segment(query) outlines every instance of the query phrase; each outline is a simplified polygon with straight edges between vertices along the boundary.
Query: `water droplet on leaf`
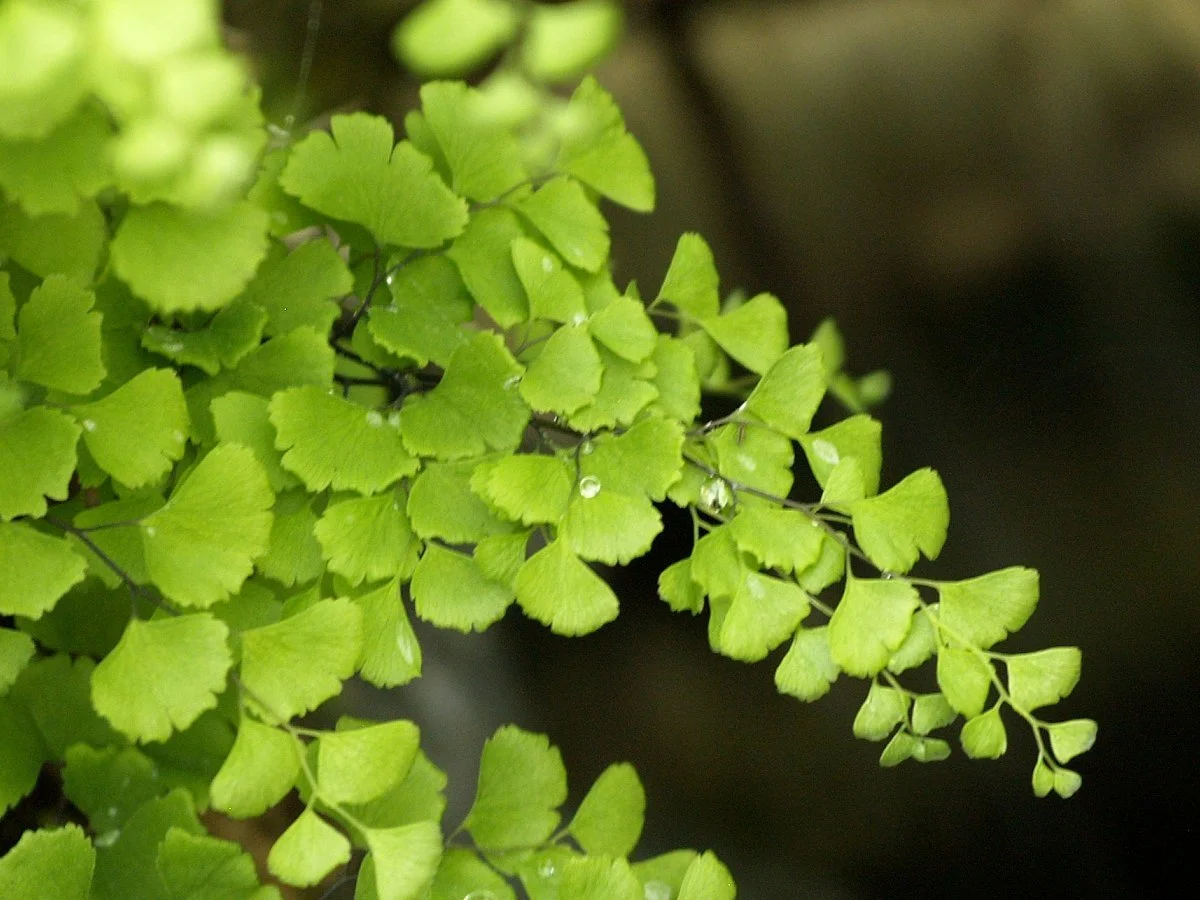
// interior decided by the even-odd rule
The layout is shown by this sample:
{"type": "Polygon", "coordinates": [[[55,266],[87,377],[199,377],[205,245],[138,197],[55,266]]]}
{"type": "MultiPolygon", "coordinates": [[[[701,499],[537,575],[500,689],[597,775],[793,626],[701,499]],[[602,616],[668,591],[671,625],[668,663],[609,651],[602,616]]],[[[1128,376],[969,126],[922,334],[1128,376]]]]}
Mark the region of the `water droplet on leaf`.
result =
{"type": "Polygon", "coordinates": [[[598,495],[601,489],[601,482],[599,478],[590,475],[584,477],[579,481],[578,488],[580,495],[586,499],[591,499],[598,495]]]}
{"type": "Polygon", "coordinates": [[[553,272],[555,267],[553,259],[548,255],[543,257],[542,264],[542,268],[545,273],[549,273],[553,272]]]}
{"type": "Polygon", "coordinates": [[[379,427],[383,425],[384,419],[382,415],[377,411],[371,410],[366,413],[366,420],[368,424],[373,427],[379,427]]]}
{"type": "Polygon", "coordinates": [[[571,319],[571,324],[577,326],[584,324],[587,320],[587,316],[582,313],[575,313],[571,319]]]}
{"type": "Polygon", "coordinates": [[[537,871],[539,876],[545,879],[552,878],[556,873],[556,867],[553,861],[547,860],[539,864],[537,871]]]}
{"type": "Polygon", "coordinates": [[[671,887],[667,884],[661,881],[655,880],[650,880],[645,883],[643,887],[644,900],[670,900],[672,893],[671,887]]]}
{"type": "Polygon", "coordinates": [[[595,449],[594,442],[589,439],[586,439],[579,444],[579,453],[584,456],[592,454],[595,449]]]}
{"type": "Polygon", "coordinates": [[[699,500],[702,508],[706,511],[712,513],[718,513],[727,507],[733,498],[727,482],[723,478],[711,477],[701,486],[699,493],[699,500]]]}
{"type": "Polygon", "coordinates": [[[96,423],[92,420],[88,419],[84,419],[81,424],[86,431],[91,432],[95,431],[96,427],[96,423]]]}
{"type": "Polygon", "coordinates": [[[517,388],[521,381],[521,375],[512,375],[505,379],[502,386],[507,390],[513,390],[517,388]]]}
{"type": "Polygon", "coordinates": [[[497,896],[493,891],[486,889],[473,890],[464,896],[463,900],[498,900],[497,896]]]}

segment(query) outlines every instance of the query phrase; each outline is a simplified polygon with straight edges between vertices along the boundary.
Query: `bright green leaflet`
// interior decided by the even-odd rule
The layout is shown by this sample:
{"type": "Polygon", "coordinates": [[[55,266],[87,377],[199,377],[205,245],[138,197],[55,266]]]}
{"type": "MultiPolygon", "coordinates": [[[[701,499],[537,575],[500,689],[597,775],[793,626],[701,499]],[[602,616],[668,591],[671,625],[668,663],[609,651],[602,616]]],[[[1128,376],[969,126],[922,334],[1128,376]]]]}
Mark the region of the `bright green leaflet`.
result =
{"type": "Polygon", "coordinates": [[[567,798],[566,774],[559,751],[543,736],[526,732],[514,726],[504,726],[484,744],[475,800],[465,820],[465,826],[477,844],[488,851],[536,845],[548,838],[561,819],[557,809],[567,798]]]}
{"type": "Polygon", "coordinates": [[[37,618],[50,609],[66,591],[83,579],[86,562],[67,541],[44,534],[23,523],[0,523],[0,613],[37,618]]]}
{"type": "Polygon", "coordinates": [[[268,870],[283,882],[300,887],[315,885],[337,867],[349,862],[351,851],[350,841],[342,833],[330,825],[310,809],[306,809],[284,832],[273,845],[267,860],[268,870]]]}
{"type": "Polygon", "coordinates": [[[95,849],[82,830],[77,825],[69,825],[62,829],[33,831],[25,833],[14,849],[0,860],[0,895],[11,900],[37,900],[51,895],[59,900],[88,900],[95,860],[95,849]]]}

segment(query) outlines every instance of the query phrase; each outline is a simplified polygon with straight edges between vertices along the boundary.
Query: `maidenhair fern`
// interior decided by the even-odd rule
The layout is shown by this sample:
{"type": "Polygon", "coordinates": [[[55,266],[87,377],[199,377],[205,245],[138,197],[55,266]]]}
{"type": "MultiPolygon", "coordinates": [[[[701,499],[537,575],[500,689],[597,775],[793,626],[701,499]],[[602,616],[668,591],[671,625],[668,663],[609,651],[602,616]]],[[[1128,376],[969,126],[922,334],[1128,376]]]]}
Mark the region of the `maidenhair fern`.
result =
{"type": "Polygon", "coordinates": [[[770,294],[723,299],[711,251],[699,235],[684,235],[653,297],[613,282],[604,200],[647,212],[656,198],[647,160],[610,95],[591,77],[563,96],[547,84],[576,78],[612,44],[620,16],[607,0],[544,7],[505,0],[430,0],[396,30],[399,57],[424,75],[456,76],[503,55],[480,87],[433,80],[397,136],[391,122],[366,112],[332,116],[329,132],[269,137],[239,62],[221,47],[214,2],[3,0],[0,11],[0,811],[12,809],[50,771],[71,807],[52,827],[29,831],[0,862],[3,898],[276,897],[240,846],[208,835],[197,813],[256,818],[296,790],[302,807],[264,861],[274,879],[300,888],[343,878],[363,900],[546,898],[732,898],[733,881],[713,854],[681,851],[634,863],[646,797],[631,765],[611,765],[563,819],[569,789],[561,756],[544,736],[504,726],[483,747],[476,798],[462,823],[443,823],[445,776],[422,751],[418,723],[341,718],[333,729],[312,728],[304,716],[339,695],[349,677],[392,688],[419,677],[423,660],[410,617],[459,631],[484,631],[513,607],[565,637],[590,633],[618,616],[621,603],[598,569],[642,557],[663,528],[662,503],[691,510],[694,548],[662,572],[658,591],[673,610],[707,615],[712,650],[747,663],[774,657],[778,690],[811,702],[842,675],[867,681],[853,733],[885,744],[882,764],[947,757],[950,725],[968,756],[991,758],[1006,752],[1006,717],[1032,729],[1035,793],[1074,794],[1081,778],[1064,765],[1093,744],[1096,723],[1040,718],[1080,677],[1075,647],[1016,654],[994,649],[1035,611],[1038,574],[1020,566],[952,582],[908,574],[943,548],[950,514],[942,481],[928,468],[881,486],[881,426],[865,410],[887,392],[886,378],[845,374],[837,329],[825,322],[808,343],[790,346],[784,307],[770,294]],[[743,397],[732,414],[704,421],[699,398],[705,389],[743,397]],[[828,394],[849,416],[814,432],[811,421],[828,394]],[[910,670],[933,667],[936,691],[906,687],[910,670]]]}

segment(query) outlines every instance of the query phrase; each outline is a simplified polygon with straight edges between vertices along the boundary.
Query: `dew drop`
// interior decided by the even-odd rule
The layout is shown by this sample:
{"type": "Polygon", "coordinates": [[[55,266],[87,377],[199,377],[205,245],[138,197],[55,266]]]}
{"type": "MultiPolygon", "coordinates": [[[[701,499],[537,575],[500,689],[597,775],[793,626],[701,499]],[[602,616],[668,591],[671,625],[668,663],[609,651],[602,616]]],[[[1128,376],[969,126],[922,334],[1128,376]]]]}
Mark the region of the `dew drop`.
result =
{"type": "Polygon", "coordinates": [[[737,457],[740,464],[747,472],[754,472],[757,467],[757,461],[752,457],[747,454],[739,453],[737,457]]]}
{"type": "Polygon", "coordinates": [[[167,340],[162,342],[162,350],[171,354],[181,352],[184,348],[182,342],[174,340],[167,340]]]}
{"type": "Polygon", "coordinates": [[[395,277],[394,273],[392,273],[387,275],[385,281],[390,288],[394,283],[395,277]]]}
{"type": "Polygon", "coordinates": [[[579,494],[586,499],[591,499],[598,495],[601,489],[601,482],[599,478],[589,475],[580,479],[578,486],[579,494]]]}
{"type": "Polygon", "coordinates": [[[84,429],[89,432],[95,432],[97,425],[93,420],[89,419],[84,419],[81,424],[84,429]]]}
{"type": "Polygon", "coordinates": [[[512,375],[505,379],[502,386],[507,390],[513,390],[517,388],[521,381],[521,375],[512,375]]]}
{"type": "Polygon", "coordinates": [[[555,267],[553,259],[548,255],[543,257],[542,262],[542,268],[545,273],[549,273],[553,272],[555,267]]]}
{"type": "Polygon", "coordinates": [[[156,535],[156,531],[155,527],[151,526],[145,526],[145,532],[146,536],[152,538],[156,535]]]}
{"type": "Polygon", "coordinates": [[[746,581],[746,584],[750,594],[756,599],[762,599],[765,593],[762,583],[755,578],[751,578],[746,581]]]}
{"type": "Polygon", "coordinates": [[[548,879],[554,877],[557,871],[555,864],[552,860],[544,860],[538,867],[537,871],[539,876],[544,879],[548,879]]]}
{"type": "Polygon", "coordinates": [[[644,884],[643,889],[644,900],[670,900],[672,893],[671,887],[667,884],[661,881],[655,880],[649,880],[644,884]]]}
{"type": "Polygon", "coordinates": [[[415,663],[417,652],[417,648],[414,641],[410,635],[401,632],[397,634],[396,645],[398,651],[404,659],[405,663],[411,667],[415,663]]]}
{"type": "Polygon", "coordinates": [[[110,846],[116,842],[121,833],[119,829],[115,829],[97,836],[93,838],[94,845],[99,848],[104,848],[110,846]]]}
{"type": "Polygon", "coordinates": [[[700,487],[699,498],[702,508],[711,513],[720,512],[728,506],[732,498],[728,484],[724,479],[717,477],[711,477],[700,487]]]}
{"type": "Polygon", "coordinates": [[[590,455],[594,452],[595,448],[594,442],[590,439],[586,439],[579,444],[579,454],[585,456],[590,455]]]}
{"type": "Polygon", "coordinates": [[[812,441],[812,448],[817,457],[823,461],[831,465],[837,465],[841,458],[840,454],[836,446],[830,442],[819,438],[812,441]]]}
{"type": "Polygon", "coordinates": [[[587,320],[587,316],[582,313],[575,313],[571,319],[571,324],[577,326],[584,324],[587,320]]]}
{"type": "Polygon", "coordinates": [[[400,426],[401,419],[399,411],[393,411],[388,415],[387,419],[388,425],[394,428],[399,428],[400,426]]]}
{"type": "Polygon", "coordinates": [[[384,419],[382,415],[377,411],[371,410],[366,413],[366,420],[368,424],[373,427],[379,427],[383,425],[384,419]]]}
{"type": "Polygon", "coordinates": [[[463,897],[463,900],[498,900],[497,896],[493,891],[486,889],[478,889],[471,891],[463,897]]]}

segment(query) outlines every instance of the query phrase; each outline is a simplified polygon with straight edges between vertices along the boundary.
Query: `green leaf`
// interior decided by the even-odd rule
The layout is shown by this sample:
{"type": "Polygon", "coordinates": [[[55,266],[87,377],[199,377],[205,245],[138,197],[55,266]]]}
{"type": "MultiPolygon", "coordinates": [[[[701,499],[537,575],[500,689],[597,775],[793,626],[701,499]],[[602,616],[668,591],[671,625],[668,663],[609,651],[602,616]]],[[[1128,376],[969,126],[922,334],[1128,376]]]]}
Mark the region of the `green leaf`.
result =
{"type": "Polygon", "coordinates": [[[149,576],[166,597],[182,605],[205,607],[236,593],[253,569],[253,560],[267,551],[272,519],[270,509],[274,501],[266,476],[250,450],[236,444],[218,446],[200,461],[161,509],[143,519],[140,524],[149,576]]]}
{"type": "Polygon", "coordinates": [[[827,626],[808,629],[800,627],[796,632],[791,645],[775,672],[775,684],[780,693],[788,694],[809,703],[827,694],[840,671],[830,652],[827,626]]]}
{"type": "Polygon", "coordinates": [[[643,883],[645,900],[668,900],[676,895],[690,865],[698,855],[695,850],[681,849],[637,862],[632,865],[633,871],[643,883]]]}
{"type": "Polygon", "coordinates": [[[908,695],[892,687],[882,685],[876,681],[872,681],[867,697],[857,713],[853,725],[853,733],[858,738],[873,741],[879,741],[889,736],[896,727],[904,722],[909,703],[908,695]]]}
{"type": "Polygon", "coordinates": [[[300,480],[290,472],[284,470],[281,462],[282,452],[275,447],[276,431],[269,418],[269,401],[263,397],[240,391],[231,391],[212,400],[209,406],[215,429],[215,435],[219,442],[240,444],[250,449],[266,474],[272,490],[277,492],[298,486],[300,480]]]}
{"type": "Polygon", "coordinates": [[[1082,658],[1081,651],[1075,647],[1057,647],[1031,653],[1009,655],[1004,658],[1007,671],[1008,688],[1013,706],[1026,712],[1051,704],[1069,695],[1079,681],[1082,658]]]}
{"type": "Polygon", "coordinates": [[[522,162],[520,148],[514,135],[489,115],[483,97],[463,82],[430,82],[421,87],[420,94],[425,120],[435,137],[451,172],[453,191],[472,200],[486,202],[494,200],[526,180],[528,176],[522,162]]]}
{"type": "Polygon", "coordinates": [[[271,889],[260,886],[253,857],[236,842],[218,839],[207,835],[194,835],[176,827],[168,831],[158,851],[158,868],[172,900],[263,900],[279,896],[271,889]]]}
{"type": "Polygon", "coordinates": [[[220,309],[204,327],[194,330],[185,330],[159,325],[151,325],[142,333],[141,346],[150,351],[171,360],[179,366],[192,365],[213,376],[223,368],[232,368],[252,351],[259,346],[268,317],[262,308],[239,297],[220,309]]]}
{"type": "Polygon", "coordinates": [[[395,145],[392,127],[385,118],[358,112],[348,115],[334,115],[331,120],[332,135],[314,131],[296,145],[278,181],[284,189],[311,208],[332,217],[364,226],[380,243],[405,247],[432,248],[461,233],[467,222],[467,204],[449,190],[433,170],[431,161],[406,140],[395,145]]]}
{"type": "Polygon", "coordinates": [[[301,770],[300,755],[302,751],[295,737],[280,729],[263,724],[248,716],[242,715],[233,746],[211,784],[211,800],[215,809],[232,818],[249,818],[259,816],[276,804],[292,789],[301,770]]]}
{"type": "Polygon", "coordinates": [[[50,213],[75,214],[80,207],[81,200],[94,196],[110,179],[106,147],[113,128],[99,104],[85,104],[41,138],[27,140],[0,139],[0,188],[32,217],[50,213]]]}
{"type": "Polygon", "coordinates": [[[189,417],[180,381],[174,372],[163,369],[147,369],[100,400],[70,408],[82,428],[84,442],[95,462],[122,484],[134,488],[159,480],[183,456],[189,425],[189,417]]]}
{"type": "Polygon", "coordinates": [[[278,623],[242,632],[241,676],[255,707],[261,707],[272,721],[285,722],[312,709],[341,691],[343,681],[353,675],[363,642],[361,610],[347,599],[325,599],[278,623]]]}
{"type": "Polygon", "coordinates": [[[943,647],[939,650],[937,664],[937,680],[939,688],[951,706],[966,718],[977,716],[982,711],[992,684],[992,667],[971,650],[943,647]]]}
{"type": "Polygon", "coordinates": [[[367,496],[382,491],[401,478],[416,473],[419,464],[405,449],[400,433],[400,415],[393,412],[387,415],[343,399],[316,386],[302,386],[277,393],[270,402],[270,419],[277,432],[276,447],[286,451],[281,459],[283,467],[299,476],[310,491],[319,492],[331,487],[335,490],[352,490],[367,496]]]}
{"type": "Polygon", "coordinates": [[[430,890],[430,900],[463,900],[468,896],[473,900],[516,900],[515,894],[504,878],[479,857],[475,852],[463,848],[449,847],[444,852],[430,890]]]}
{"type": "Polygon", "coordinates": [[[964,725],[961,732],[961,741],[965,754],[974,759],[997,759],[1007,751],[1007,737],[1005,728],[1000,715],[1000,705],[998,704],[990,710],[968,720],[964,725]]]}
{"type": "Polygon", "coordinates": [[[531,530],[525,530],[507,534],[490,536],[479,541],[475,548],[473,556],[486,577],[515,588],[516,575],[526,559],[526,552],[531,530]]]}
{"type": "Polygon", "coordinates": [[[517,602],[528,616],[548,626],[556,634],[575,636],[590,633],[615,618],[619,611],[618,601],[611,588],[570,550],[565,540],[559,538],[530,557],[522,566],[517,574],[515,586],[517,602]]]}
{"type": "Polygon", "coordinates": [[[567,798],[566,772],[560,753],[544,735],[531,733],[510,725],[501,727],[485,744],[482,752],[478,784],[473,804],[463,824],[478,846],[488,852],[539,845],[551,836],[560,819],[557,809],[567,798]]]}
{"type": "MultiPolygon", "coordinates": [[[[99,746],[121,743],[122,739],[96,711],[92,694],[91,679],[96,666],[92,660],[82,657],[73,660],[64,653],[34,661],[22,671],[10,694],[12,701],[20,704],[36,723],[36,729],[31,729],[23,719],[20,726],[29,732],[40,748],[43,741],[49,758],[63,760],[69,747],[79,742],[99,746]],[[36,732],[40,732],[42,740],[36,742],[36,732]]],[[[6,729],[5,735],[17,734],[6,729]]]]}
{"type": "Polygon", "coordinates": [[[1097,736],[1098,726],[1094,720],[1086,719],[1076,719],[1047,725],[1047,730],[1055,757],[1062,763],[1068,762],[1073,758],[1091,749],[1097,736]]]}
{"type": "Polygon", "coordinates": [[[745,401],[745,408],[771,428],[798,441],[807,434],[813,416],[825,392],[825,375],[819,348],[812,343],[790,348],[772,364],[745,401]]]}
{"type": "Polygon", "coordinates": [[[580,284],[554,252],[546,249],[538,242],[526,237],[514,237],[511,243],[512,264],[528,299],[529,317],[580,325],[586,316],[585,298],[580,284]]]}
{"type": "Polygon", "coordinates": [[[547,182],[532,194],[518,201],[515,207],[546,239],[562,258],[572,265],[588,272],[599,272],[608,257],[610,247],[608,224],[577,181],[565,177],[558,177],[547,182]]]}
{"type": "Polygon", "coordinates": [[[78,555],[67,540],[46,535],[23,523],[0,523],[0,615],[18,615],[36,619],[51,609],[72,586],[83,580],[86,567],[86,561],[78,555]]]}
{"type": "Polygon", "coordinates": [[[585,77],[570,100],[564,117],[571,126],[564,137],[558,163],[560,171],[574,176],[587,185],[615,202],[639,212],[651,212],[655,203],[655,186],[645,154],[635,139],[626,132],[622,115],[612,98],[590,75],[585,77]]]}
{"type": "Polygon", "coordinates": [[[671,487],[680,479],[683,466],[682,450],[684,442],[683,430],[679,423],[662,419],[644,419],[620,434],[606,434],[584,443],[580,449],[580,472],[583,477],[591,476],[599,480],[602,488],[625,494],[642,495],[656,501],[662,501],[671,487]]]}
{"type": "Polygon", "coordinates": [[[137,741],[163,741],[174,731],[186,728],[204,711],[216,706],[216,695],[223,690],[232,660],[226,641],[229,629],[206,612],[148,621],[132,619],[116,648],[98,664],[92,676],[92,697],[96,710],[119,731],[137,741]],[[179,660],[188,660],[187,668],[180,667],[179,660]]]}
{"type": "Polygon", "coordinates": [[[358,585],[364,580],[373,581],[397,576],[404,579],[410,576],[417,561],[419,543],[413,534],[404,510],[405,502],[402,493],[390,491],[371,497],[349,499],[329,504],[313,530],[328,562],[328,569],[345,577],[351,585],[358,585]]]}
{"type": "Polygon", "coordinates": [[[301,326],[309,326],[322,333],[327,333],[338,313],[338,307],[332,300],[351,292],[354,280],[336,248],[326,239],[314,239],[302,244],[286,255],[270,253],[242,295],[242,299],[263,308],[268,317],[264,333],[270,336],[286,334],[301,326]]]}
{"type": "Polygon", "coordinates": [[[374,306],[367,312],[370,335],[378,344],[394,354],[411,357],[421,366],[431,361],[444,368],[455,351],[467,341],[467,334],[459,327],[471,319],[474,304],[454,264],[443,255],[414,259],[387,279],[393,302],[388,306],[374,306]]]}
{"type": "Polygon", "coordinates": [[[577,431],[583,433],[600,431],[604,429],[631,425],[636,417],[652,402],[657,398],[657,390],[647,378],[653,375],[652,365],[648,363],[639,364],[631,363],[601,346],[597,348],[600,354],[603,370],[601,387],[593,402],[570,415],[568,422],[577,431]]]}
{"type": "Polygon", "coordinates": [[[892,655],[887,665],[888,670],[896,674],[916,667],[924,663],[937,652],[937,636],[929,614],[935,614],[939,608],[937,604],[931,604],[920,614],[914,616],[912,626],[901,645],[892,655]]]}
{"type": "Polygon", "coordinates": [[[549,82],[570,80],[584,74],[609,52],[620,36],[622,17],[620,6],[608,0],[577,0],[560,5],[533,7],[522,49],[522,64],[534,80],[549,82]]]}
{"type": "Polygon", "coordinates": [[[628,763],[619,763],[608,766],[592,785],[568,826],[568,830],[587,854],[627,857],[636,846],[643,828],[646,799],[644,789],[633,766],[628,763]]]}
{"type": "Polygon", "coordinates": [[[846,568],[847,550],[831,536],[826,535],[821,546],[821,551],[816,562],[808,569],[796,575],[797,581],[804,590],[811,594],[816,595],[826,588],[842,579],[846,568]]]}
{"type": "MultiPolygon", "coordinates": [[[[5,737],[0,743],[0,815],[4,814],[34,789],[44,762],[51,757],[32,716],[14,699],[0,696],[0,728],[5,737]]],[[[8,857],[0,858],[0,873],[4,872],[5,861],[8,857]]]]}
{"type": "Polygon", "coordinates": [[[454,353],[440,383],[429,393],[407,397],[401,415],[401,431],[405,444],[411,452],[425,456],[435,456],[442,460],[477,456],[491,450],[513,451],[519,446],[529,419],[529,411],[516,389],[521,370],[498,335],[481,331],[454,353]]]}
{"type": "Polygon", "coordinates": [[[880,758],[880,766],[891,767],[911,758],[919,762],[930,762],[943,760],[949,756],[950,750],[948,743],[940,739],[915,736],[904,731],[898,731],[887,744],[880,758]]]}
{"type": "Polygon", "coordinates": [[[832,659],[849,674],[864,678],[876,674],[885,667],[892,654],[901,645],[911,626],[914,610],[919,606],[919,596],[911,584],[896,580],[878,580],[849,577],[842,598],[829,623],[829,640],[832,659]]]}
{"type": "Polygon", "coordinates": [[[1053,782],[1053,789],[1062,799],[1067,799],[1074,795],[1082,785],[1082,777],[1072,770],[1059,768],[1054,771],[1053,782]]]}
{"type": "Polygon", "coordinates": [[[96,853],[92,844],[79,826],[71,824],[59,829],[43,829],[25,831],[13,849],[0,859],[0,895],[9,900],[43,900],[49,896],[59,900],[89,900],[96,853]]]}
{"type": "Polygon", "coordinates": [[[45,277],[56,275],[65,276],[75,283],[86,284],[92,281],[107,238],[107,223],[96,202],[86,201],[73,214],[51,213],[31,217],[18,205],[0,203],[0,250],[34,275],[45,277]]]}
{"type": "Polygon", "coordinates": [[[739,511],[730,524],[732,534],[739,548],[753,555],[763,566],[787,572],[802,572],[816,562],[820,553],[824,533],[817,522],[799,511],[766,507],[747,507],[739,511]]]}
{"type": "Polygon", "coordinates": [[[407,616],[401,597],[398,580],[393,579],[378,589],[352,597],[353,602],[362,610],[363,632],[363,645],[357,666],[362,679],[378,687],[392,687],[405,684],[420,676],[422,667],[422,652],[407,616]]]}
{"type": "Polygon", "coordinates": [[[441,628],[452,628],[462,632],[482,631],[503,617],[515,595],[508,585],[488,578],[473,558],[429,543],[413,574],[411,589],[417,615],[424,620],[441,628]]]}
{"type": "Polygon", "coordinates": [[[807,595],[793,583],[747,571],[730,599],[712,597],[710,601],[712,620],[710,624],[710,641],[715,634],[714,649],[723,654],[744,661],[758,661],[793,634],[810,609],[807,595]]]}
{"type": "Polygon", "coordinates": [[[881,424],[866,414],[849,417],[823,430],[800,436],[799,440],[815,478],[822,488],[828,487],[833,470],[846,459],[853,459],[858,465],[858,470],[863,478],[863,491],[865,496],[872,496],[877,493],[882,459],[881,446],[881,424]]]}
{"type": "Polygon", "coordinates": [[[529,365],[520,383],[520,394],[532,409],[568,415],[593,402],[601,386],[603,369],[600,356],[585,325],[564,325],[556,330],[542,346],[540,353],[529,365]]]}
{"type": "Polygon", "coordinates": [[[50,7],[28,2],[7,3],[0,14],[0,135],[18,138],[36,138],[44,135],[68,115],[87,91],[86,21],[77,9],[50,7]]]}
{"type": "Polygon", "coordinates": [[[318,791],[324,802],[362,804],[377,798],[393,788],[403,780],[412,764],[419,746],[420,734],[416,725],[406,720],[397,720],[331,732],[323,732],[318,739],[318,791]]]}
{"type": "Polygon", "coordinates": [[[427,78],[458,76],[465,75],[488,60],[515,36],[519,22],[519,15],[515,7],[505,0],[431,0],[420,5],[401,22],[392,36],[392,49],[401,62],[418,74],[427,78]]]}
{"type": "Polygon", "coordinates": [[[702,236],[696,233],[684,233],[679,239],[672,259],[656,300],[669,302],[685,315],[697,319],[706,319],[716,316],[720,310],[719,279],[711,250],[702,236]]]}
{"type": "Polygon", "coordinates": [[[203,829],[196,817],[195,806],[190,795],[182,789],[176,789],[166,796],[150,800],[132,815],[113,843],[99,849],[92,892],[93,900],[159,900],[172,897],[159,868],[159,852],[165,838],[174,828],[196,835],[203,834],[203,829]]]}
{"type": "Polygon", "coordinates": [[[944,695],[939,692],[914,695],[911,719],[912,723],[912,730],[918,735],[925,735],[932,731],[950,724],[957,716],[956,712],[946,699],[944,695]]]}
{"type": "Polygon", "coordinates": [[[949,519],[948,501],[940,477],[932,469],[924,468],[910,474],[883,494],[847,504],[853,520],[855,536],[859,544],[875,564],[885,571],[900,573],[907,572],[918,560],[918,550],[930,559],[936,558],[945,540],[949,519]]]}
{"type": "MultiPolygon", "coordinates": [[[[763,293],[730,311],[701,319],[699,323],[706,333],[735,360],[754,373],[765,374],[788,349],[787,318],[786,310],[775,296],[763,293]]],[[[805,391],[809,391],[809,374],[802,368],[795,376],[786,378],[785,383],[790,380],[802,386],[805,391]]],[[[767,407],[778,412],[781,401],[767,400],[767,407]]],[[[792,414],[791,419],[801,418],[792,414]]]]}
{"type": "Polygon", "coordinates": [[[326,335],[308,327],[301,327],[289,333],[267,341],[243,359],[233,371],[228,373],[227,382],[230,387],[269,398],[277,392],[289,387],[305,385],[329,386],[333,378],[334,355],[326,335]]]}
{"type": "Polygon", "coordinates": [[[464,231],[456,238],[446,254],[457,267],[464,283],[474,299],[499,326],[506,328],[527,320],[530,314],[526,292],[512,259],[513,240],[524,238],[526,233],[517,216],[509,209],[496,207],[482,210],[472,216],[464,231]]]}
{"type": "Polygon", "coordinates": [[[92,310],[94,299],[92,294],[60,275],[52,275],[33,291],[18,315],[15,378],[74,394],[87,394],[99,386],[106,374],[101,357],[101,314],[92,310]]]}
{"type": "Polygon", "coordinates": [[[307,887],[317,884],[336,868],[348,863],[351,853],[350,842],[343,833],[326,822],[310,809],[306,809],[284,832],[275,842],[267,858],[268,871],[283,882],[300,887],[307,887]]]}
{"type": "Polygon", "coordinates": [[[594,314],[587,325],[595,339],[617,355],[631,362],[640,363],[647,359],[657,347],[658,333],[640,301],[630,297],[618,297],[594,314]]]}
{"type": "Polygon", "coordinates": [[[1038,797],[1046,797],[1054,787],[1055,781],[1055,770],[1050,767],[1043,758],[1039,757],[1033,773],[1032,781],[1034,793],[1038,797]]]}
{"type": "Polygon", "coordinates": [[[44,497],[60,500],[67,499],[70,480],[76,466],[76,446],[81,429],[63,413],[42,407],[36,407],[0,420],[0,519],[7,521],[18,516],[44,516],[47,509],[44,497]]]}
{"type": "Polygon", "coordinates": [[[660,334],[657,339],[657,347],[651,359],[657,370],[653,383],[659,394],[650,409],[679,422],[692,423],[700,415],[700,385],[695,360],[695,354],[689,346],[666,335],[660,334]]]}
{"type": "Polygon", "coordinates": [[[940,606],[939,621],[955,639],[986,649],[1022,627],[1033,612],[1038,598],[1038,574],[1036,570],[1020,567],[1010,567],[964,581],[939,583],[940,606]]]}
{"type": "Polygon", "coordinates": [[[677,900],[733,900],[736,891],[733,879],[726,867],[721,863],[713,853],[706,851],[696,858],[689,866],[682,882],[677,900]]]}
{"type": "Polygon", "coordinates": [[[712,597],[732,597],[739,587],[747,571],[746,562],[738,550],[730,526],[718,526],[695,543],[691,559],[691,577],[712,597]]]}
{"type": "Polygon", "coordinates": [[[445,810],[446,801],[443,793],[447,782],[446,775],[430,762],[425,754],[418,749],[417,753],[401,783],[384,795],[366,804],[349,806],[349,810],[358,821],[369,827],[385,828],[425,821],[440,821],[445,810]]]}
{"type": "Polygon", "coordinates": [[[23,632],[7,628],[0,628],[0,696],[4,696],[33,656],[35,648],[32,638],[23,632]]]}
{"type": "Polygon", "coordinates": [[[157,312],[168,313],[218,309],[232,299],[247,285],[266,252],[268,220],[266,212],[244,201],[217,212],[201,212],[164,204],[131,207],[109,246],[115,273],[157,312]]]}
{"type": "Polygon", "coordinates": [[[644,896],[642,887],[627,860],[621,858],[613,859],[607,856],[586,856],[566,859],[562,866],[558,886],[559,896],[575,898],[579,900],[641,900],[644,896]]]}
{"type": "Polygon", "coordinates": [[[623,565],[647,552],[656,536],[663,530],[662,518],[657,509],[644,497],[622,494],[607,489],[593,476],[585,476],[572,496],[560,533],[572,551],[581,558],[616,565],[623,565]]]}
{"type": "Polygon", "coordinates": [[[407,509],[413,531],[423,539],[437,538],[449,544],[475,543],[491,535],[505,533],[513,526],[500,519],[470,487],[472,474],[478,463],[471,461],[463,463],[426,463],[413,482],[409,494],[407,509]]]}
{"type": "Polygon", "coordinates": [[[267,555],[257,559],[256,566],[263,574],[285,586],[309,583],[325,572],[322,548],[314,533],[318,519],[312,508],[313,499],[307,492],[300,490],[277,495],[267,555]]]}
{"type": "MultiPolygon", "coordinates": [[[[787,496],[792,485],[793,444],[789,439],[765,428],[752,426],[742,427],[735,423],[726,425],[709,435],[708,444],[716,453],[717,467],[722,475],[731,481],[777,496],[787,496]]],[[[739,499],[741,503],[752,505],[758,501],[755,497],[743,495],[739,499]]]]}
{"type": "Polygon", "coordinates": [[[694,615],[702,611],[704,604],[704,590],[692,579],[691,572],[692,561],[689,557],[667,566],[660,574],[657,583],[659,596],[676,612],[689,611],[694,615]]]}
{"type": "Polygon", "coordinates": [[[393,828],[365,830],[364,835],[372,861],[377,900],[416,900],[423,895],[435,875],[443,850],[442,835],[436,822],[423,821],[393,828]]]}

